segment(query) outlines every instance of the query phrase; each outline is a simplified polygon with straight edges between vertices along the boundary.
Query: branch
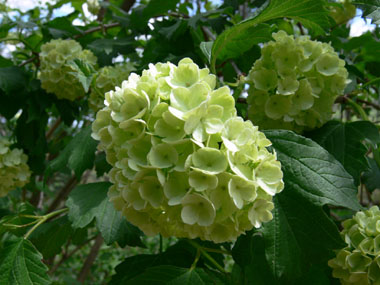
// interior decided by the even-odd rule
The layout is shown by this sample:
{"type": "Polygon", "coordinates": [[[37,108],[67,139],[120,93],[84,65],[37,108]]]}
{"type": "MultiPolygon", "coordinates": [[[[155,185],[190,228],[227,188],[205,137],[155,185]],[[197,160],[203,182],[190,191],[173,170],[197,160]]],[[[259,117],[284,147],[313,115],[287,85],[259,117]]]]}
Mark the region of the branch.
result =
{"type": "Polygon", "coordinates": [[[49,140],[51,136],[58,127],[62,121],[61,117],[60,116],[49,130],[46,135],[46,140],[49,140]]]}
{"type": "Polygon", "coordinates": [[[93,245],[89,254],[81,270],[77,279],[79,282],[84,283],[90,271],[91,267],[93,264],[99,252],[101,246],[103,242],[103,239],[101,235],[100,234],[96,237],[95,241],[94,245],[93,245]]]}
{"type": "Polygon", "coordinates": [[[107,30],[114,27],[120,26],[120,23],[116,22],[117,23],[113,23],[102,25],[97,27],[91,28],[85,31],[84,31],[80,34],[74,36],[73,38],[76,39],[80,38],[88,34],[98,31],[103,30],[107,30]]]}
{"type": "Polygon", "coordinates": [[[92,237],[81,244],[77,246],[69,253],[65,255],[63,255],[59,262],[52,267],[49,271],[48,274],[52,274],[68,259],[72,256],[84,246],[96,238],[98,236],[93,236],[95,237],[92,237]]]}
{"type": "Polygon", "coordinates": [[[31,58],[30,58],[27,60],[19,64],[18,67],[21,67],[36,60],[37,58],[38,60],[38,55],[35,56],[31,58]]]}
{"type": "Polygon", "coordinates": [[[378,105],[378,104],[367,101],[360,99],[356,99],[356,101],[362,103],[373,107],[378,110],[380,110],[380,105],[378,105]]]}
{"type": "Polygon", "coordinates": [[[74,174],[71,178],[59,192],[57,196],[52,203],[48,209],[48,212],[50,212],[56,209],[59,205],[68,195],[78,182],[75,175],[74,174]]]}

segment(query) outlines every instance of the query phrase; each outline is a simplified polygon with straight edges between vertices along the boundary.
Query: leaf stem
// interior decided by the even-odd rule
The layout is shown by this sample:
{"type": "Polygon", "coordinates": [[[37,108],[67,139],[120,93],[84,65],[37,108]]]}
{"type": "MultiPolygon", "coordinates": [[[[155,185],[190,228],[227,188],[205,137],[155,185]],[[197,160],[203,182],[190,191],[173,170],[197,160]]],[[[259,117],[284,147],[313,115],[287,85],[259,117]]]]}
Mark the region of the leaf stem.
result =
{"type": "Polygon", "coordinates": [[[188,240],[188,242],[198,250],[200,251],[203,256],[207,259],[220,271],[224,273],[227,273],[225,269],[211,256],[204,250],[204,248],[195,242],[191,240],[188,240]]]}
{"type": "Polygon", "coordinates": [[[51,218],[60,214],[64,213],[68,211],[68,208],[64,208],[50,213],[40,217],[37,223],[25,234],[24,239],[27,239],[32,233],[32,232],[42,224],[51,218]]]}
{"type": "Polygon", "coordinates": [[[190,268],[190,271],[194,270],[196,267],[197,263],[199,260],[201,253],[200,249],[198,247],[195,259],[193,263],[190,268]]]}

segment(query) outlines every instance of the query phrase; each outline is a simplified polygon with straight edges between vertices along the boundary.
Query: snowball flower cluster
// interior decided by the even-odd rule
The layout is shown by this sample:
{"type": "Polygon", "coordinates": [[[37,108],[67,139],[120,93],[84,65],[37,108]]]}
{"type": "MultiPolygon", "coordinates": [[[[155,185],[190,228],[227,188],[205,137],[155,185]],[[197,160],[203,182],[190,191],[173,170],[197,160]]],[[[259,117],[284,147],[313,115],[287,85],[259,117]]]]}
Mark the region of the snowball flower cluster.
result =
{"type": "Polygon", "coordinates": [[[333,104],[337,96],[343,93],[347,80],[348,72],[344,67],[345,61],[340,59],[330,44],[310,40],[308,36],[295,37],[287,35],[283,30],[272,35],[275,40],[263,45],[261,58],[257,60],[247,77],[247,81],[250,85],[248,100],[249,106],[248,117],[256,125],[263,129],[280,128],[293,130],[297,132],[322,126],[327,121],[331,118],[333,104]]]}
{"type": "Polygon", "coordinates": [[[367,210],[358,212],[354,217],[343,222],[343,226],[344,228],[341,234],[348,246],[338,251],[336,257],[328,262],[329,266],[333,268],[333,277],[339,278],[342,284],[380,284],[380,210],[376,205],[367,210]]]}
{"type": "Polygon", "coordinates": [[[7,195],[9,191],[16,189],[18,187],[22,187],[28,183],[31,173],[27,164],[27,157],[22,150],[16,148],[14,149],[10,149],[10,143],[7,139],[0,137],[0,197],[7,195]]]}
{"type": "Polygon", "coordinates": [[[74,74],[71,74],[75,71],[69,63],[75,59],[78,59],[92,65],[96,64],[97,59],[91,51],[87,50],[83,50],[79,43],[73,40],[68,40],[56,39],[58,40],[53,40],[41,46],[40,59],[41,65],[40,63],[41,71],[39,77],[41,81],[42,88],[48,92],[53,93],[60,99],[67,99],[72,101],[86,94],[81,84],[74,74]]]}
{"type": "Polygon", "coordinates": [[[207,68],[200,69],[190,58],[184,58],[177,66],[171,63],[150,64],[148,70],[144,70],[141,77],[133,73],[116,90],[106,93],[105,98],[106,107],[99,111],[93,124],[93,137],[100,141],[99,147],[106,152],[108,162],[113,166],[109,174],[112,184],[108,194],[116,209],[122,211],[126,218],[149,235],[160,233],[164,236],[199,238],[216,242],[233,241],[243,232],[272,219],[272,197],[283,189],[281,165],[276,159],[276,153],[271,153],[265,148],[272,143],[252,123],[237,117],[233,98],[228,87],[215,88],[216,79],[207,68]]]}
{"type": "Polygon", "coordinates": [[[115,88],[115,86],[120,86],[123,80],[127,79],[131,71],[135,70],[133,65],[130,63],[120,65],[112,66],[107,66],[100,69],[97,74],[94,85],[91,89],[89,100],[89,106],[95,111],[97,111],[104,107],[104,94],[109,91],[115,88]]]}

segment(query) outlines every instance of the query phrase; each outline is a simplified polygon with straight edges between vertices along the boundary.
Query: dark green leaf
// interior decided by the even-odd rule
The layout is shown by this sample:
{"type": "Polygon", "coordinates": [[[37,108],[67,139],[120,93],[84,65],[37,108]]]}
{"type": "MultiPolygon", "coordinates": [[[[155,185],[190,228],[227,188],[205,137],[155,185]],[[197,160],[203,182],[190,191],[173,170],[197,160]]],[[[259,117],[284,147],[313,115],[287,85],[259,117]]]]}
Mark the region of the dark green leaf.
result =
{"type": "Polygon", "coordinates": [[[348,123],[343,123],[336,121],[330,121],[321,128],[311,132],[307,135],[327,150],[344,166],[348,173],[352,175],[355,181],[355,184],[358,185],[360,181],[360,176],[362,172],[368,169],[368,164],[365,156],[368,149],[361,141],[367,140],[376,145],[379,142],[380,138],[378,129],[371,123],[367,121],[359,121],[348,123]]]}
{"type": "Polygon", "coordinates": [[[22,238],[18,238],[11,242],[6,248],[2,249],[0,256],[0,284],[15,284],[29,285],[51,284],[47,273],[47,267],[41,262],[42,256],[36,249],[30,241],[22,238]]]}
{"type": "Polygon", "coordinates": [[[72,233],[72,229],[70,223],[67,218],[67,216],[63,216],[63,217],[47,223],[41,225],[31,234],[30,239],[34,245],[43,255],[45,259],[51,258],[52,257],[60,252],[62,247],[66,242],[68,238],[72,233]]]}
{"type": "Polygon", "coordinates": [[[95,217],[97,226],[107,244],[110,244],[116,241],[122,246],[128,245],[133,246],[143,246],[143,245],[140,239],[141,232],[135,227],[128,223],[121,213],[115,210],[113,205],[108,200],[107,193],[109,188],[112,184],[108,182],[98,182],[77,186],[70,194],[66,204],[69,209],[68,217],[72,222],[72,226],[75,228],[82,228],[88,225],[95,217]]]}
{"type": "Polygon", "coordinates": [[[181,2],[178,0],[168,0],[164,1],[158,0],[150,0],[147,5],[143,11],[143,16],[147,19],[151,18],[152,17],[164,14],[171,10],[175,9],[176,6],[178,2],[181,2]]]}
{"type": "Polygon", "coordinates": [[[70,142],[65,148],[62,152],[57,158],[50,162],[46,171],[46,178],[53,172],[63,169],[66,165],[75,172],[78,179],[79,179],[85,170],[92,168],[95,157],[95,154],[97,143],[91,136],[91,126],[88,126],[80,131],[70,142]]]}
{"type": "Polygon", "coordinates": [[[161,285],[159,284],[184,285],[190,285],[195,284],[199,285],[206,284],[214,284],[213,280],[205,273],[203,269],[198,268],[191,270],[170,265],[161,265],[163,266],[152,267],[148,268],[145,272],[128,281],[128,284],[145,285],[143,284],[149,285],[154,284],[161,285]]]}
{"type": "Polygon", "coordinates": [[[0,87],[4,92],[9,94],[24,88],[27,83],[27,78],[25,73],[22,68],[21,68],[13,66],[11,67],[6,67],[0,68],[0,87]]]}
{"type": "Polygon", "coordinates": [[[359,210],[360,206],[357,200],[356,195],[357,190],[353,183],[353,179],[333,156],[316,143],[311,140],[296,134],[290,131],[280,130],[265,131],[267,138],[272,142],[275,149],[281,162],[284,175],[284,182],[287,187],[291,187],[293,191],[316,205],[321,206],[328,204],[339,206],[343,206],[355,210],[359,210]]]}
{"type": "Polygon", "coordinates": [[[105,153],[103,152],[102,152],[95,157],[95,167],[96,173],[98,178],[99,177],[111,170],[112,166],[107,162],[105,153]]]}
{"type": "Polygon", "coordinates": [[[369,169],[363,173],[363,181],[369,191],[372,191],[376,189],[380,189],[380,168],[379,166],[374,159],[366,157],[369,165],[369,169]]]}
{"type": "Polygon", "coordinates": [[[268,262],[275,276],[279,278],[283,277],[286,280],[293,280],[301,275],[309,263],[322,262],[327,262],[333,249],[339,249],[345,245],[340,236],[339,231],[333,221],[329,219],[321,207],[315,205],[302,196],[293,188],[291,184],[287,184],[283,192],[275,196],[274,200],[275,206],[273,212],[273,220],[267,223],[265,223],[262,230],[265,242],[265,251],[268,262]]]}
{"type": "Polygon", "coordinates": [[[264,240],[260,233],[254,233],[250,232],[245,235],[241,235],[238,239],[234,246],[232,250],[232,255],[234,260],[239,266],[241,271],[239,275],[240,282],[236,282],[234,283],[251,284],[277,284],[265,256],[265,247],[264,240]]]}
{"type": "MultiPolygon", "coordinates": [[[[212,52],[211,67],[215,70],[215,64],[217,59],[222,58],[226,59],[229,55],[230,51],[236,52],[238,46],[242,45],[244,48],[240,49],[240,53],[249,49],[254,44],[249,44],[250,40],[245,37],[255,37],[256,32],[254,27],[260,23],[279,18],[290,18],[302,23],[306,27],[318,34],[325,34],[324,29],[330,25],[331,19],[329,18],[327,10],[324,8],[325,2],[324,0],[271,0],[269,5],[260,13],[255,17],[244,21],[226,30],[218,36],[213,45],[212,52]],[[247,36],[247,30],[252,32],[247,36]]],[[[262,35],[266,35],[265,30],[261,30],[262,35]]]]}

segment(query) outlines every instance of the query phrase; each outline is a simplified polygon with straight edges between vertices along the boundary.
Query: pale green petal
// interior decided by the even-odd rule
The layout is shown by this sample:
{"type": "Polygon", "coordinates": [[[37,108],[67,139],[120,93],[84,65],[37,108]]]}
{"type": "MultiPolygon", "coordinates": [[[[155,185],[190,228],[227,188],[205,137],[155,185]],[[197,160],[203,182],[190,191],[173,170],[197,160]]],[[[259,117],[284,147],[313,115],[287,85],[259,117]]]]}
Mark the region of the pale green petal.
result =
{"type": "Polygon", "coordinates": [[[195,189],[196,191],[201,192],[207,190],[213,189],[217,186],[218,182],[217,176],[204,173],[204,172],[197,171],[195,170],[196,171],[191,171],[189,175],[189,185],[195,189]]]}
{"type": "Polygon", "coordinates": [[[228,163],[225,154],[219,150],[214,148],[204,147],[206,148],[201,148],[196,151],[192,156],[193,166],[198,169],[210,174],[217,174],[222,172],[226,170],[228,163]]]}
{"type": "Polygon", "coordinates": [[[175,148],[168,144],[163,144],[165,143],[154,146],[150,151],[147,158],[151,165],[158,168],[167,168],[175,165],[175,164],[178,160],[178,154],[175,148]]]}

